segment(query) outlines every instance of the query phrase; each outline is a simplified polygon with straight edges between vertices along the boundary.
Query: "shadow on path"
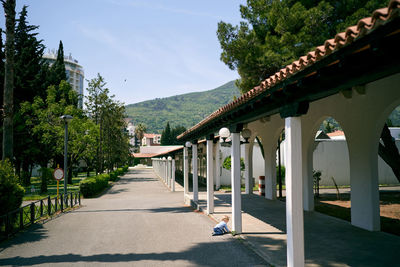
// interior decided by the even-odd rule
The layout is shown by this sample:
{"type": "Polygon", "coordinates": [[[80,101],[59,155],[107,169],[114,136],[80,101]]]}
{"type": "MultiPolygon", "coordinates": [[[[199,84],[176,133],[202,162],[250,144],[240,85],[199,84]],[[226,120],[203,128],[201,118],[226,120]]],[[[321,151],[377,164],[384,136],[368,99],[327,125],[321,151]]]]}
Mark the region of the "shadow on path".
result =
{"type": "Polygon", "coordinates": [[[89,255],[87,256],[73,253],[58,255],[52,255],[48,256],[44,255],[29,257],[20,257],[20,256],[4,259],[0,259],[0,266],[10,265],[15,266],[29,266],[41,264],[72,263],[84,262],[85,263],[99,263],[137,262],[146,260],[153,261],[174,261],[179,260],[188,261],[192,264],[206,266],[232,266],[232,263],[228,260],[233,250],[237,253],[235,261],[235,266],[252,266],[256,265],[260,266],[262,264],[266,266],[266,263],[258,256],[248,249],[237,250],[240,243],[228,241],[229,242],[200,243],[186,250],[177,252],[151,253],[131,253],[123,254],[119,253],[113,254],[103,254],[89,255]],[[251,263],[248,261],[249,257],[246,257],[247,261],[245,262],[240,258],[246,254],[250,254],[251,263]],[[207,259],[205,259],[205,255],[207,255],[207,259]]]}
{"type": "Polygon", "coordinates": [[[39,241],[48,237],[48,231],[44,228],[42,224],[35,224],[25,229],[27,230],[18,233],[12,238],[8,240],[6,240],[0,244],[0,252],[9,247],[13,244],[13,246],[26,243],[30,243],[39,241]]]}
{"type": "MultiPolygon", "coordinates": [[[[397,249],[395,249],[400,243],[400,237],[381,232],[372,232],[358,228],[345,221],[315,212],[304,212],[304,233],[305,253],[306,263],[321,266],[394,266],[394,263],[398,262],[397,249]]],[[[244,233],[249,241],[258,244],[268,250],[271,255],[279,251],[279,254],[286,255],[286,239],[275,238],[271,238],[261,235],[266,234],[271,236],[282,235],[286,234],[286,207],[284,202],[277,200],[272,201],[256,195],[248,195],[242,194],[242,211],[282,231],[281,233],[260,233],[267,231],[262,231],[255,233],[244,233]]],[[[217,201],[225,205],[231,203],[231,194],[216,194],[217,201]]],[[[286,263],[285,256],[280,261],[286,263]]]]}
{"type": "Polygon", "coordinates": [[[186,207],[159,207],[161,208],[147,209],[107,209],[103,210],[99,209],[95,210],[79,210],[73,211],[76,213],[88,213],[115,212],[139,212],[160,213],[189,213],[193,212],[190,208],[186,207]]]}

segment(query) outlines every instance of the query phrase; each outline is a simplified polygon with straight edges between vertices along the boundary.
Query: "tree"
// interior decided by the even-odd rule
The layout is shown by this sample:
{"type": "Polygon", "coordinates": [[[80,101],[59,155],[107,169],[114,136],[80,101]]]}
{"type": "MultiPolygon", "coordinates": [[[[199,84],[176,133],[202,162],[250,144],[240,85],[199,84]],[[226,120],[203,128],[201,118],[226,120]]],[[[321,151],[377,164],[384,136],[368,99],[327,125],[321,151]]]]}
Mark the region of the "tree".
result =
{"type": "Polygon", "coordinates": [[[140,144],[142,140],[147,129],[146,125],[143,123],[139,123],[135,128],[135,134],[139,141],[140,144]]]}
{"type": "Polygon", "coordinates": [[[179,125],[175,127],[174,127],[171,132],[171,145],[184,145],[184,142],[182,141],[177,140],[177,136],[186,131],[186,128],[183,126],[179,125]]]}
{"type": "Polygon", "coordinates": [[[96,172],[102,173],[107,165],[109,171],[115,166],[127,161],[129,154],[129,144],[128,135],[125,131],[126,126],[124,121],[125,113],[125,109],[123,104],[117,101],[113,100],[114,96],[109,96],[109,92],[108,88],[105,88],[106,84],[102,76],[99,73],[97,77],[89,81],[87,90],[88,94],[86,104],[87,109],[86,112],[89,118],[91,118],[98,127],[99,134],[97,139],[96,172]]]}
{"type": "Polygon", "coordinates": [[[60,39],[59,46],[59,47],[57,51],[57,56],[56,60],[53,64],[50,69],[49,81],[50,85],[58,85],[61,81],[62,80],[67,80],[65,65],[64,60],[64,55],[63,44],[61,40],[60,39]]]}
{"type": "Polygon", "coordinates": [[[235,82],[244,94],[283,67],[304,55],[316,46],[323,44],[326,39],[330,38],[347,27],[356,24],[359,19],[370,15],[372,11],[385,5],[389,1],[369,0],[356,0],[352,1],[342,0],[313,1],[305,0],[296,1],[291,0],[247,0],[247,5],[240,5],[241,16],[245,20],[236,26],[221,21],[218,25],[217,35],[222,49],[221,59],[231,70],[238,70],[241,79],[235,82]]]}
{"type": "Polygon", "coordinates": [[[172,141],[171,130],[170,125],[168,121],[166,127],[163,131],[161,137],[161,145],[171,145],[172,143],[172,141]]]}
{"type": "MultiPolygon", "coordinates": [[[[21,104],[21,112],[27,125],[31,130],[30,135],[38,141],[36,149],[40,152],[30,156],[35,156],[34,161],[38,164],[45,169],[52,158],[55,165],[57,162],[62,163],[63,159],[64,126],[60,117],[65,114],[72,115],[76,119],[82,118],[82,111],[75,106],[66,104],[74,101],[71,99],[62,99],[59,101],[56,100],[57,90],[55,86],[50,86],[47,92],[47,96],[45,100],[38,96],[34,100],[32,103],[28,101],[21,104]]],[[[67,97],[77,99],[77,93],[72,89],[70,84],[62,80],[58,87],[65,91],[70,91],[67,97]]]]}
{"type": "Polygon", "coordinates": [[[103,153],[103,132],[104,134],[103,127],[104,125],[102,117],[106,103],[108,100],[108,88],[105,88],[106,84],[103,77],[98,73],[97,77],[92,79],[88,82],[88,86],[87,90],[88,94],[85,102],[87,108],[86,111],[87,115],[93,120],[95,124],[99,126],[99,135],[97,141],[98,143],[96,157],[96,173],[102,173],[103,171],[104,156],[103,153]]]}
{"type": "Polygon", "coordinates": [[[33,102],[35,95],[44,99],[46,96],[46,76],[42,74],[44,70],[48,68],[43,59],[44,47],[42,40],[38,40],[34,31],[38,29],[38,26],[28,25],[27,19],[27,6],[24,6],[17,21],[15,36],[15,78],[14,101],[14,152],[16,173],[20,176],[24,184],[30,184],[30,167],[33,163],[32,153],[34,153],[36,145],[33,138],[29,134],[30,130],[26,124],[20,111],[20,104],[26,101],[33,102]],[[22,175],[20,172],[22,165],[22,175]]]}
{"type": "Polygon", "coordinates": [[[15,20],[15,0],[3,0],[2,2],[6,18],[6,33],[5,56],[6,61],[5,62],[4,90],[4,97],[3,114],[4,118],[3,123],[3,159],[13,159],[13,101],[14,79],[14,54],[15,20]]]}
{"type": "MultiPolygon", "coordinates": [[[[3,106],[4,86],[5,64],[5,56],[3,40],[2,35],[3,31],[0,27],[0,108],[1,112],[3,110],[3,106]]],[[[0,129],[0,151],[2,151],[2,146],[3,130],[1,126],[0,129]]],[[[2,126],[3,124],[3,114],[1,114],[0,117],[0,125],[2,126]]]]}

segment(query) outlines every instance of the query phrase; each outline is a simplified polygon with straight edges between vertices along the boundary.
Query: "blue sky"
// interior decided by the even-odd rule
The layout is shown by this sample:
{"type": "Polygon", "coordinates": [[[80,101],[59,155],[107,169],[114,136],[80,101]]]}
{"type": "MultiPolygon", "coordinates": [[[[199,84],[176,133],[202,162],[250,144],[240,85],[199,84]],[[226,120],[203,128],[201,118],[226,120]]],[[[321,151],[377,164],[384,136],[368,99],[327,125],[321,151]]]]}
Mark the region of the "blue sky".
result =
{"type": "MultiPolygon", "coordinates": [[[[150,99],[170,96],[189,92],[213,89],[231,80],[238,78],[237,71],[232,71],[219,59],[221,51],[216,35],[217,23],[221,20],[235,24],[240,22],[239,4],[244,4],[246,0],[204,0],[200,1],[180,0],[39,0],[33,1],[17,0],[17,13],[24,5],[28,5],[28,20],[30,24],[39,25],[39,35],[48,49],[57,49],[59,40],[63,41],[65,55],[71,54],[85,69],[85,79],[92,79],[99,73],[105,78],[108,87],[116,99],[128,104],[150,99]]],[[[4,28],[4,12],[1,8],[0,27],[4,28]]]]}

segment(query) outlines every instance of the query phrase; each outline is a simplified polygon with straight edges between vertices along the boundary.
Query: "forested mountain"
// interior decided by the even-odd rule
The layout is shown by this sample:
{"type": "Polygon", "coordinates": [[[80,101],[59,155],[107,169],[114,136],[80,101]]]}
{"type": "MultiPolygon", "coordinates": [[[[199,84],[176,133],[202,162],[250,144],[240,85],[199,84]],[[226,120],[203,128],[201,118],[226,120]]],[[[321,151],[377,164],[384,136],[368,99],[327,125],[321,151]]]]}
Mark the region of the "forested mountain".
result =
{"type": "Polygon", "coordinates": [[[126,112],[129,117],[133,119],[135,125],[141,122],[147,125],[147,132],[161,133],[169,120],[171,127],[179,125],[189,128],[197,123],[220,107],[232,101],[234,97],[240,95],[238,88],[235,85],[233,80],[215,89],[207,91],[184,94],[165,98],[157,98],[155,99],[128,105],[126,107],[126,112]]]}

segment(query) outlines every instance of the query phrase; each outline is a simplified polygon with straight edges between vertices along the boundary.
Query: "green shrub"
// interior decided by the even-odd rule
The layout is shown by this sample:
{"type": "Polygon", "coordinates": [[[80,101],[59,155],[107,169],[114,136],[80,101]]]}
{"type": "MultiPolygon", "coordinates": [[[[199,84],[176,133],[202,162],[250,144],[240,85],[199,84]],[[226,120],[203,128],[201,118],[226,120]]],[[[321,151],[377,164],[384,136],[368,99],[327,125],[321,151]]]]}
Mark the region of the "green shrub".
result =
{"type": "MultiPolygon", "coordinates": [[[[231,170],[231,156],[227,156],[229,157],[226,157],[223,163],[223,168],[228,169],[226,170],[231,170]]],[[[240,159],[241,171],[244,171],[245,170],[245,166],[244,159],[242,158],[240,159]]]]}
{"type": "Polygon", "coordinates": [[[125,173],[123,169],[124,168],[117,168],[116,172],[118,176],[123,175],[125,173]]]}
{"type": "Polygon", "coordinates": [[[139,164],[140,164],[140,159],[138,158],[134,158],[133,162],[133,166],[135,166],[139,164]]]}
{"type": "Polygon", "coordinates": [[[110,179],[110,175],[106,174],[101,174],[94,177],[87,178],[81,181],[80,184],[80,190],[83,196],[86,197],[92,197],[99,193],[103,190],[108,186],[108,182],[110,179]]]}
{"type": "MultiPolygon", "coordinates": [[[[285,166],[281,165],[281,170],[282,184],[285,184],[285,166]]],[[[276,175],[277,183],[279,183],[279,169],[277,165],[276,167],[276,175]]]]}
{"type": "Polygon", "coordinates": [[[110,180],[112,181],[116,181],[118,178],[118,173],[115,171],[111,172],[110,171],[109,177],[110,175],[110,180]]]}
{"type": "Polygon", "coordinates": [[[128,170],[129,166],[127,165],[126,164],[123,168],[124,173],[126,173],[128,170]]]}
{"type": "Polygon", "coordinates": [[[0,161],[0,215],[2,215],[18,208],[21,206],[23,197],[25,192],[24,188],[18,184],[18,179],[14,172],[13,168],[11,164],[8,160],[0,161]]]}

